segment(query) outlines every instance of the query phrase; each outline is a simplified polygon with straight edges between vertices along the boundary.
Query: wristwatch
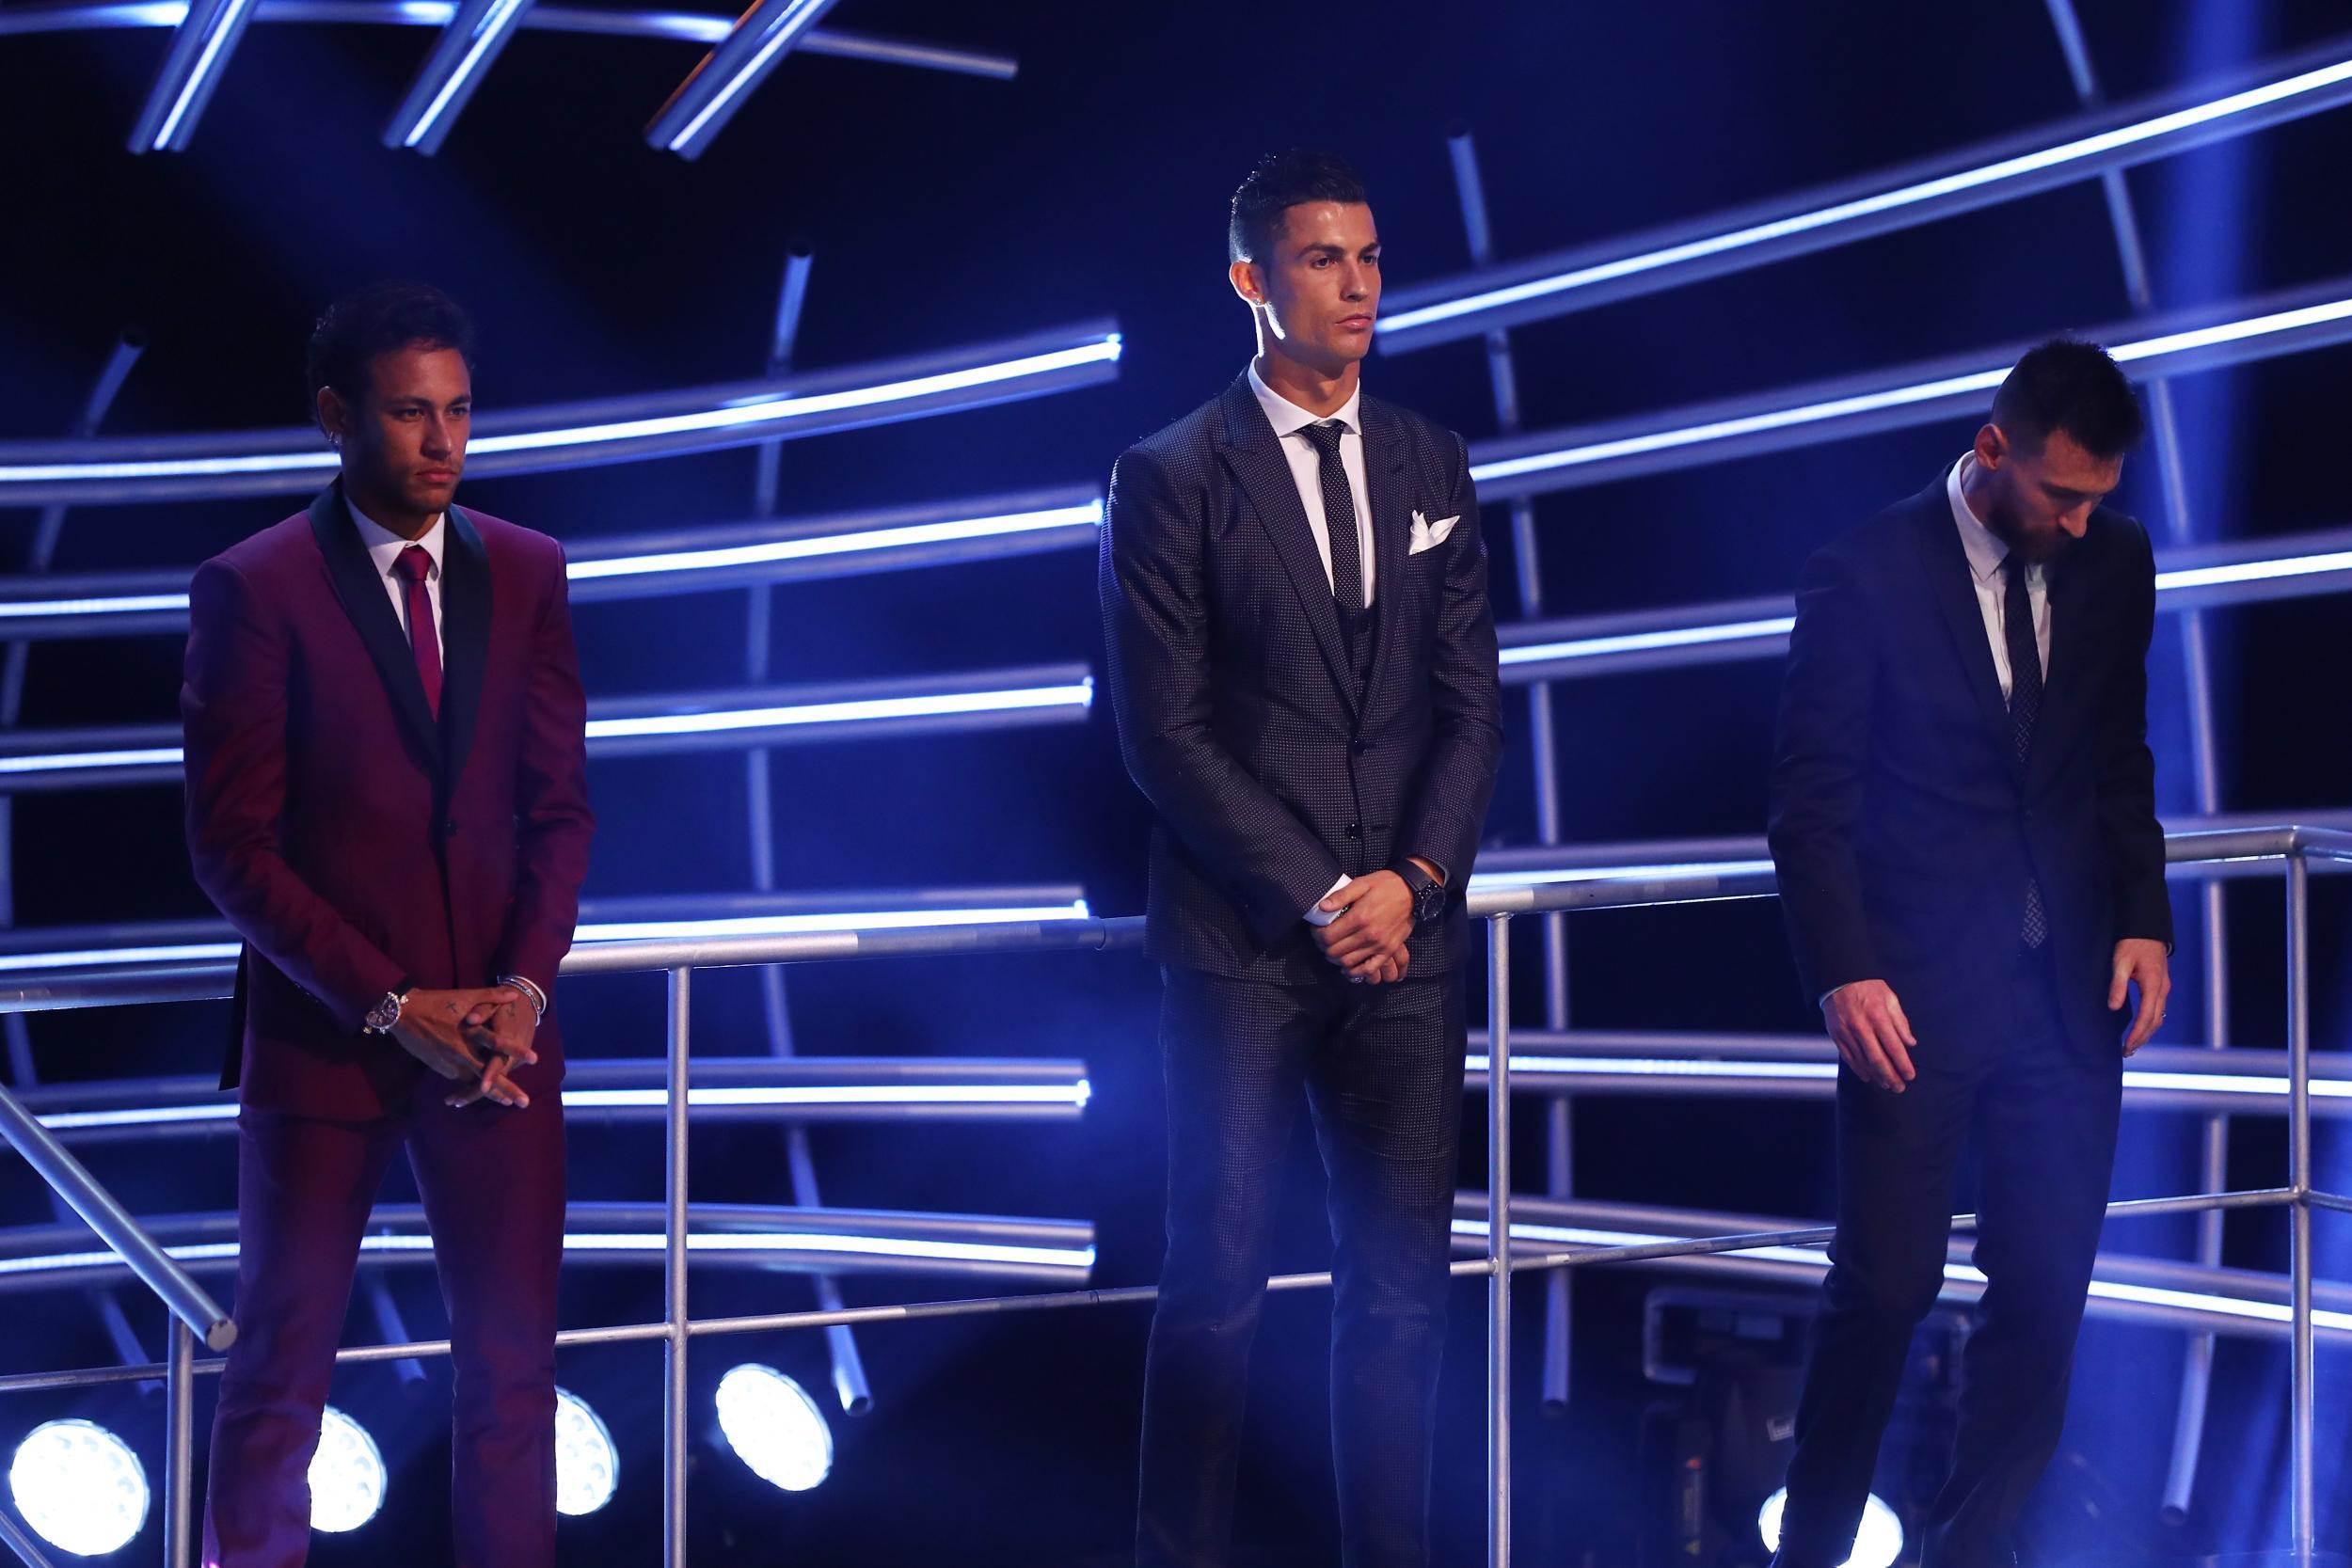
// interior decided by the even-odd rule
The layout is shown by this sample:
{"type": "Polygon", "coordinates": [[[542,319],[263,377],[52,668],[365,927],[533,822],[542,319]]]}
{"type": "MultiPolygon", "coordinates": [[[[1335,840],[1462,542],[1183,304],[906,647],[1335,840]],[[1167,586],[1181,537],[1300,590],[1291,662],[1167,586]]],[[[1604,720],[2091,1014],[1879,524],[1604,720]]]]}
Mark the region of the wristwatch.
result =
{"type": "Polygon", "coordinates": [[[413,989],[414,980],[405,976],[393,990],[387,992],[363,1017],[363,1028],[366,1033],[376,1035],[389,1034],[398,1024],[406,994],[413,989]]]}
{"type": "Polygon", "coordinates": [[[1400,860],[1391,869],[1405,881],[1412,895],[1414,917],[1417,925],[1426,926],[1435,923],[1442,914],[1448,902],[1445,886],[1410,859],[1400,860]]]}

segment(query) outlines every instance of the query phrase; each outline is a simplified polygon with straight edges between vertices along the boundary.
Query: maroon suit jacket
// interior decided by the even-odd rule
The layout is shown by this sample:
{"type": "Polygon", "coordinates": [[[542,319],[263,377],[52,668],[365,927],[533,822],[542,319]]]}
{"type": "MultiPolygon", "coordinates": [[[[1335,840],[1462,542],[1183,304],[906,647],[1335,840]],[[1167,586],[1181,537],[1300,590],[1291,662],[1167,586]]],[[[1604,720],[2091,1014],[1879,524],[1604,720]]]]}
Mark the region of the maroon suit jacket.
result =
{"type": "MultiPolygon", "coordinates": [[[[405,979],[428,989],[489,985],[501,974],[523,974],[553,999],[557,966],[571,943],[594,824],[585,794],[585,705],[570,624],[564,555],[553,539],[481,514],[449,509],[441,579],[444,690],[437,723],[398,616],[351,519],[339,483],[300,512],[210,560],[194,576],[183,694],[187,840],[197,879],[244,938],[241,1023],[223,1079],[250,1105],[320,1117],[361,1119],[403,1111],[425,1069],[391,1039],[363,1033],[363,1014],[405,979]]],[[[552,1006],[535,1039],[539,1061],[514,1076],[533,1096],[561,1083],[561,1030],[552,1006]]]]}

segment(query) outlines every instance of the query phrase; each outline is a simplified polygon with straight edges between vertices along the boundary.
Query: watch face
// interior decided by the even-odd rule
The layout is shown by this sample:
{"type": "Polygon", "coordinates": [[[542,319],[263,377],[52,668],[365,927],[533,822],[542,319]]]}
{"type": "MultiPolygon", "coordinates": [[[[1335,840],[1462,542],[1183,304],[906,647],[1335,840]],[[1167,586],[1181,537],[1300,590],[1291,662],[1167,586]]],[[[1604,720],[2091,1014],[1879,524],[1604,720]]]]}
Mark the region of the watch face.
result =
{"type": "Polygon", "coordinates": [[[1416,897],[1418,918],[1423,922],[1434,921],[1442,913],[1445,904],[1445,894],[1442,887],[1433,882],[1421,889],[1416,897]]]}

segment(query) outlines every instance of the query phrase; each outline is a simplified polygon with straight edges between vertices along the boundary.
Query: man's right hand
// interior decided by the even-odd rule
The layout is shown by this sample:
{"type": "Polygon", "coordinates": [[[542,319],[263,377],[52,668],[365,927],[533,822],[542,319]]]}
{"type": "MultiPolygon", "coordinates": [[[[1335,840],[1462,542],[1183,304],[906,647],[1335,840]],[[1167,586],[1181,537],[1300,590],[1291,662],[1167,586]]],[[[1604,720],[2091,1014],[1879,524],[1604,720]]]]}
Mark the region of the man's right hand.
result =
{"type": "Polygon", "coordinates": [[[485,1042],[486,1031],[477,1027],[469,1030],[466,1020],[478,1007],[493,1007],[520,1001],[520,994],[511,987],[439,990],[412,989],[404,1000],[399,1020],[390,1032],[401,1047],[444,1078],[482,1080],[486,1064],[475,1042],[485,1042]]]}
{"type": "Polygon", "coordinates": [[[1909,1053],[1917,1043],[1893,989],[1880,979],[1864,979],[1839,987],[1823,999],[1821,1006],[1829,1033],[1843,1061],[1852,1071],[1875,1085],[1899,1094],[1915,1074],[1909,1053]]]}

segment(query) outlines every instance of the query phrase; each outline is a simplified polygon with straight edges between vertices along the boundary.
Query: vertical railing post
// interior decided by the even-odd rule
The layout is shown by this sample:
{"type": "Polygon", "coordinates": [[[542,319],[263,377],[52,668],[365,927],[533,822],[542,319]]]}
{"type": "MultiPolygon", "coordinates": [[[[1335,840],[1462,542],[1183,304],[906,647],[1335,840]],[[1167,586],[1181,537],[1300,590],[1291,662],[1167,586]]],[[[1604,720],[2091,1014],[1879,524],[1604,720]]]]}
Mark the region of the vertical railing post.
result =
{"type": "Polygon", "coordinates": [[[166,1568],[188,1568],[193,1560],[193,1529],[194,1334],[175,1313],[168,1316],[168,1350],[166,1403],[164,1557],[166,1568]]]}
{"type": "Polygon", "coordinates": [[[1510,1560],[1511,1259],[1510,1199],[1511,1183],[1509,1051],[1510,977],[1510,916],[1497,913],[1489,921],[1488,1182],[1489,1331],[1488,1381],[1489,1568],[1507,1568],[1510,1560]]]}
{"type": "Polygon", "coordinates": [[[2312,1231],[2312,1128],[2309,1087],[2310,1062],[2309,863],[2300,847],[2289,850],[2286,862],[2287,1040],[2289,1058],[2290,1185],[2294,1193],[2290,1263],[2292,1298],[2290,1532],[2295,1563],[2303,1568],[2312,1562],[2314,1541],[2313,1443],[2315,1416],[2312,1231]]]}
{"type": "Polygon", "coordinates": [[[689,1033],[691,969],[681,967],[669,971],[667,1035],[665,1305],[663,1493],[664,1562],[671,1568],[684,1568],[687,1560],[688,1322],[689,1204],[688,1189],[689,1033]]]}

